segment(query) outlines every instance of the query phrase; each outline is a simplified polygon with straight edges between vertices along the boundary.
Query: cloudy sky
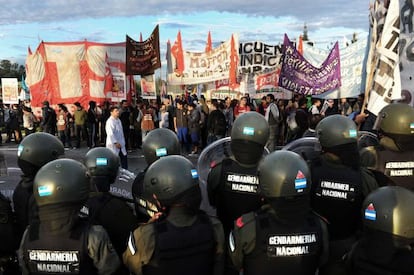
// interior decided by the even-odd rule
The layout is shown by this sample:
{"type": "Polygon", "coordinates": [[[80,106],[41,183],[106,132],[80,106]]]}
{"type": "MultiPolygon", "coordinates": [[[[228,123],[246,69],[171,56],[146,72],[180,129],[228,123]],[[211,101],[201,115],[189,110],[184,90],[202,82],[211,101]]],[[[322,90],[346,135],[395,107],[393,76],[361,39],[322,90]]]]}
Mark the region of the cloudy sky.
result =
{"type": "Polygon", "coordinates": [[[303,31],[304,24],[307,24],[309,38],[315,42],[317,47],[326,48],[333,42],[352,38],[352,34],[356,32],[360,36],[366,36],[368,31],[368,14],[369,0],[247,0],[209,0],[91,0],[0,0],[0,60],[7,59],[20,64],[24,63],[28,46],[34,51],[41,40],[49,42],[77,41],[86,39],[90,41],[110,43],[125,41],[126,34],[138,40],[141,32],[144,40],[149,36],[156,24],[160,24],[160,37],[161,55],[165,53],[167,39],[174,41],[179,30],[181,30],[184,50],[204,51],[208,30],[212,33],[213,47],[222,41],[229,39],[232,33],[238,33],[240,41],[262,41],[269,44],[280,44],[283,40],[283,34],[287,33],[291,39],[298,37],[303,31]]]}

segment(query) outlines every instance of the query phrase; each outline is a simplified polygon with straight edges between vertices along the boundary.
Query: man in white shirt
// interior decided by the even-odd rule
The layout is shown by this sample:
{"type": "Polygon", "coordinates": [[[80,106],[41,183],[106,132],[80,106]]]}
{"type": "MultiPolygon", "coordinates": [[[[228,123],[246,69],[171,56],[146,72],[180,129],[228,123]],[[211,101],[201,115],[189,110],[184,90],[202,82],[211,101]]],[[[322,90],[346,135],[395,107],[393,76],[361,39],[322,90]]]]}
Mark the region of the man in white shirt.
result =
{"type": "Polygon", "coordinates": [[[115,154],[119,155],[120,159],[121,167],[125,169],[128,169],[127,157],[127,153],[125,143],[125,139],[124,137],[122,124],[119,118],[119,107],[113,105],[110,109],[110,116],[106,122],[105,129],[107,134],[106,141],[106,147],[112,150],[115,154]]]}
{"type": "Polygon", "coordinates": [[[268,105],[265,112],[265,118],[268,123],[270,132],[269,134],[269,138],[266,144],[266,146],[269,150],[271,152],[275,150],[277,143],[278,138],[280,134],[280,126],[279,128],[280,120],[280,115],[278,107],[275,103],[275,98],[273,94],[268,94],[266,97],[266,101],[268,105]]]}

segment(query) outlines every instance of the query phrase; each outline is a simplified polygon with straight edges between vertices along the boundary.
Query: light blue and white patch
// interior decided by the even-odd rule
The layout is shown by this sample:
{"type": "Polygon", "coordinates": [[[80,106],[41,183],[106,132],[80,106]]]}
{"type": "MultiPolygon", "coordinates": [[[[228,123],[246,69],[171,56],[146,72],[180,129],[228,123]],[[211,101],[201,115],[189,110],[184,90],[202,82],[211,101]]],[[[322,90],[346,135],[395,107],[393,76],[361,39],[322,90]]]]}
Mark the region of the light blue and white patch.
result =
{"type": "Polygon", "coordinates": [[[160,148],[156,149],[156,156],[158,157],[162,157],[167,155],[167,149],[163,147],[164,148],[160,148]]]}
{"type": "Polygon", "coordinates": [[[101,158],[96,158],[96,166],[104,166],[108,165],[108,161],[107,158],[99,157],[101,158]]]}
{"type": "Polygon", "coordinates": [[[200,177],[198,175],[198,173],[196,169],[192,169],[191,172],[192,178],[196,179],[196,178],[200,177]]]}
{"type": "Polygon", "coordinates": [[[243,133],[244,135],[253,136],[255,132],[255,129],[252,127],[244,127],[243,129],[243,133]]]}
{"type": "Polygon", "coordinates": [[[48,196],[52,195],[53,191],[51,186],[46,185],[44,186],[39,186],[38,188],[38,192],[40,197],[48,196]]]}

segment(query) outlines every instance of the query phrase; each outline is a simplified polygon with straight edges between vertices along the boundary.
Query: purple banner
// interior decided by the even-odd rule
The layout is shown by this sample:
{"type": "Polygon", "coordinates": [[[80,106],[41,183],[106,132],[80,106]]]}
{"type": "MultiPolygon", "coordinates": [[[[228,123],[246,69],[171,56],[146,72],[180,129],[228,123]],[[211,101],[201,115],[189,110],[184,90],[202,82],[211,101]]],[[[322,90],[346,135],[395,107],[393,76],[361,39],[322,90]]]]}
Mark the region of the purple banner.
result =
{"type": "Polygon", "coordinates": [[[316,95],[339,88],[341,85],[340,59],[338,43],[337,41],[327,58],[323,63],[319,69],[315,67],[307,61],[304,58],[296,49],[285,33],[284,42],[284,46],[282,52],[282,64],[281,73],[279,79],[279,86],[293,92],[308,95],[316,95]]]}

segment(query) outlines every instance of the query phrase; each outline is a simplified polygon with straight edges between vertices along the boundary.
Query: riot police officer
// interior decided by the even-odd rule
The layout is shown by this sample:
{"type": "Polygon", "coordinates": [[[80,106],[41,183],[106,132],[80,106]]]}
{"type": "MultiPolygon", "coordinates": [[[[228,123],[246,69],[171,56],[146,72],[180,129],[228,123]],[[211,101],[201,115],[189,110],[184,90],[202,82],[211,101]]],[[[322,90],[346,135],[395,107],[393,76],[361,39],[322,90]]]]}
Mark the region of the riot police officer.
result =
{"type": "Polygon", "coordinates": [[[143,141],[142,150],[145,160],[148,166],[137,175],[132,185],[132,194],[134,201],[136,215],[139,222],[147,222],[149,218],[158,212],[156,205],[142,198],[143,182],[146,171],[151,164],[160,158],[169,155],[180,155],[180,144],[176,134],[172,131],[166,128],[158,128],[149,132],[145,137],[143,141]]]}
{"type": "Polygon", "coordinates": [[[223,224],[226,237],[233,226],[233,221],[245,213],[258,209],[261,205],[261,200],[258,194],[258,188],[257,168],[262,157],[269,134],[269,126],[263,115],[256,112],[248,112],[239,116],[234,122],[231,133],[231,140],[230,147],[234,157],[226,158],[212,168],[207,179],[207,186],[208,198],[211,205],[216,208],[218,217],[223,224]]]}
{"type": "Polygon", "coordinates": [[[367,196],[363,203],[362,209],[363,215],[363,225],[364,231],[361,239],[354,245],[352,250],[347,256],[347,266],[349,274],[357,275],[368,274],[372,275],[395,274],[413,274],[414,266],[414,254],[412,247],[414,240],[414,218],[412,211],[414,204],[414,193],[404,188],[397,186],[386,186],[378,189],[367,196]]]}
{"type": "Polygon", "coordinates": [[[311,206],[317,213],[327,219],[330,239],[330,258],[326,267],[322,268],[320,274],[330,274],[344,254],[348,251],[355,240],[356,234],[361,227],[360,211],[363,199],[373,190],[377,188],[377,184],[373,175],[366,169],[360,167],[357,140],[357,131],[356,124],[347,117],[339,115],[332,115],[321,120],[316,127],[316,134],[322,148],[322,152],[320,157],[312,161],[311,166],[312,183],[311,194],[311,206]]]}
{"type": "Polygon", "coordinates": [[[224,236],[221,223],[216,219],[208,217],[205,213],[199,210],[201,199],[201,192],[198,180],[198,173],[190,161],[182,156],[171,155],[161,158],[153,163],[148,169],[144,178],[143,195],[145,199],[152,201],[162,210],[162,215],[152,222],[140,226],[132,233],[128,242],[128,247],[123,256],[124,262],[133,274],[172,274],[222,274],[224,263],[224,236]]]}
{"type": "Polygon", "coordinates": [[[24,138],[18,147],[17,156],[17,162],[23,174],[22,178],[16,187],[13,194],[13,203],[17,221],[17,230],[18,238],[20,239],[26,227],[32,220],[37,218],[37,206],[33,197],[33,181],[37,172],[42,166],[64,154],[64,147],[61,141],[56,137],[50,134],[38,132],[30,135],[24,138]]]}
{"type": "Polygon", "coordinates": [[[120,258],[122,258],[122,253],[125,251],[129,233],[135,229],[138,225],[137,221],[130,206],[124,201],[110,193],[110,185],[114,183],[118,174],[120,164],[118,156],[113,153],[110,149],[103,147],[97,147],[88,151],[85,157],[84,162],[89,174],[91,185],[96,187],[98,192],[92,192],[81,212],[87,215],[91,223],[102,225],[108,233],[112,243],[120,258]]]}
{"type": "Polygon", "coordinates": [[[0,274],[9,275],[20,274],[15,251],[16,251],[19,245],[19,240],[14,232],[15,224],[15,217],[12,211],[11,203],[9,199],[7,198],[0,192],[0,243],[1,241],[0,250],[0,274]]]}
{"type": "Polygon", "coordinates": [[[235,266],[239,269],[243,269],[243,274],[247,275],[252,274],[315,274],[317,268],[327,260],[328,254],[328,232],[326,226],[322,219],[311,211],[310,204],[310,191],[311,185],[309,169],[306,162],[296,153],[288,151],[275,151],[267,156],[259,167],[259,183],[260,193],[266,202],[259,210],[242,215],[234,223],[234,228],[230,235],[229,245],[231,258],[235,266]]]}
{"type": "Polygon", "coordinates": [[[371,169],[374,173],[380,186],[391,185],[397,185],[414,190],[414,127],[414,108],[406,104],[401,103],[389,104],[381,110],[378,115],[374,127],[379,133],[380,140],[378,146],[372,146],[361,149],[361,161],[363,165],[371,169]]]}
{"type": "Polygon", "coordinates": [[[112,274],[119,266],[120,262],[104,228],[99,225],[91,225],[86,221],[79,220],[79,210],[87,199],[90,191],[90,184],[86,167],[78,161],[67,159],[59,159],[50,162],[42,167],[38,172],[34,180],[33,191],[36,202],[39,208],[39,221],[33,221],[27,228],[24,233],[18,254],[20,264],[24,274],[55,274],[59,273],[74,274],[112,274]]]}

